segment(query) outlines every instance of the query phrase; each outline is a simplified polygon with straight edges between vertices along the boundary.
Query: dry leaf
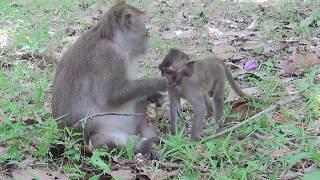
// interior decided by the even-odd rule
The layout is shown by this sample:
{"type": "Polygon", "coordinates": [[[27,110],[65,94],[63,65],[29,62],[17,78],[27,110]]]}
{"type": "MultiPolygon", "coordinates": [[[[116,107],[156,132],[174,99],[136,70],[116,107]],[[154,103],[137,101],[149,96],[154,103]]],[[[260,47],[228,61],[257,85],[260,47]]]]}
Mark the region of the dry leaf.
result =
{"type": "Polygon", "coordinates": [[[290,180],[295,179],[302,175],[302,174],[301,172],[297,172],[289,171],[290,172],[285,173],[287,172],[282,172],[279,177],[281,180],[290,180]]]}
{"type": "Polygon", "coordinates": [[[241,116],[239,117],[227,117],[225,120],[225,122],[240,121],[242,121],[249,117],[253,116],[253,115],[258,113],[262,111],[261,109],[255,109],[249,106],[244,102],[239,101],[235,103],[232,108],[233,108],[230,114],[238,114],[241,116]]]}
{"type": "Polygon", "coordinates": [[[273,113],[272,121],[276,122],[277,123],[281,123],[285,124],[289,122],[288,119],[289,118],[284,117],[280,112],[277,112],[273,113]]]}
{"type": "Polygon", "coordinates": [[[304,55],[302,54],[298,54],[294,53],[291,59],[293,60],[290,62],[282,62],[280,65],[280,67],[284,70],[286,75],[292,76],[294,74],[300,74],[299,70],[300,71],[304,71],[301,69],[306,68],[307,68],[311,66],[316,66],[314,65],[320,64],[320,59],[317,54],[313,53],[309,53],[304,55]]]}
{"type": "Polygon", "coordinates": [[[220,38],[221,37],[223,33],[218,29],[214,27],[209,27],[208,29],[208,33],[210,37],[220,38]]]}
{"type": "Polygon", "coordinates": [[[280,158],[292,153],[295,154],[299,152],[299,150],[293,150],[288,147],[286,147],[286,148],[274,151],[268,152],[266,154],[271,157],[276,158],[280,158]]]}
{"type": "Polygon", "coordinates": [[[295,64],[301,67],[306,66],[306,65],[309,66],[313,66],[319,64],[320,64],[320,58],[316,55],[318,54],[313,53],[309,53],[305,55],[299,54],[295,54],[292,59],[294,63],[295,64]]]}
{"type": "Polygon", "coordinates": [[[2,49],[6,48],[8,45],[8,36],[7,31],[0,29],[0,52],[2,52],[2,49]]]}
{"type": "Polygon", "coordinates": [[[130,171],[132,170],[128,170],[120,169],[121,170],[113,171],[111,172],[111,176],[114,178],[122,178],[128,180],[134,179],[133,178],[134,176],[132,172],[130,171]]]}
{"type": "Polygon", "coordinates": [[[5,145],[5,144],[1,144],[3,145],[0,145],[0,156],[6,153],[7,152],[8,146],[5,145]]]}
{"type": "Polygon", "coordinates": [[[274,138],[274,136],[272,135],[267,136],[261,135],[258,133],[254,133],[253,136],[259,139],[264,140],[273,140],[274,138]]]}
{"type": "Polygon", "coordinates": [[[235,48],[232,46],[226,43],[218,43],[220,44],[216,44],[213,48],[214,49],[212,49],[215,54],[219,57],[223,59],[228,59],[232,57],[233,57],[235,48]]]}
{"type": "Polygon", "coordinates": [[[44,169],[33,169],[30,167],[26,167],[28,168],[20,168],[14,169],[11,171],[13,179],[20,180],[31,180],[35,179],[35,176],[37,179],[46,180],[66,180],[68,179],[65,175],[61,173],[48,170],[44,169]]]}
{"type": "Polygon", "coordinates": [[[289,37],[285,39],[284,39],[280,42],[290,43],[297,42],[301,39],[300,38],[295,36],[290,36],[292,37],[289,37]]]}
{"type": "Polygon", "coordinates": [[[169,172],[161,170],[160,170],[156,172],[154,172],[151,176],[151,180],[162,180],[169,179],[171,177],[176,175],[178,173],[175,171],[169,172]]]}
{"type": "Polygon", "coordinates": [[[257,151],[269,156],[273,158],[281,158],[288,155],[289,154],[296,154],[301,151],[299,150],[294,150],[288,147],[285,147],[285,148],[278,150],[272,151],[261,148],[256,148],[257,151]]]}
{"type": "Polygon", "coordinates": [[[196,147],[196,152],[198,152],[200,154],[204,154],[206,151],[205,147],[200,144],[199,143],[196,147]]]}

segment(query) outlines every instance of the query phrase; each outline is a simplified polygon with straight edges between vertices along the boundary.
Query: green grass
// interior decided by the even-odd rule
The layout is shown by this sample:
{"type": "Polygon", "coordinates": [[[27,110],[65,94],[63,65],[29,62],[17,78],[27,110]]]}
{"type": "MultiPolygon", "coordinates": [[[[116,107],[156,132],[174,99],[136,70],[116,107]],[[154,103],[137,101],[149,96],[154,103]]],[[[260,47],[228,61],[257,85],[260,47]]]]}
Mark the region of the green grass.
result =
{"type": "MultiPolygon", "coordinates": [[[[105,149],[95,150],[92,155],[84,154],[83,133],[72,132],[68,129],[61,130],[57,126],[57,121],[50,116],[51,87],[55,66],[55,55],[60,52],[67,38],[65,32],[67,28],[73,28],[78,35],[92,25],[91,19],[99,8],[103,10],[115,2],[93,1],[67,1],[22,0],[12,1],[2,0],[0,4],[0,32],[7,31],[10,45],[0,52],[0,120],[0,145],[7,147],[7,151],[0,154],[0,176],[7,176],[8,166],[21,164],[30,157],[35,158],[35,167],[48,167],[54,170],[62,170],[70,179],[79,179],[91,177],[95,174],[95,178],[103,174],[110,174],[115,166],[115,158],[118,162],[133,159],[132,146],[132,141],[128,140],[129,148],[123,150],[105,149]],[[17,58],[17,53],[30,53],[32,57],[24,58],[17,58]],[[45,61],[45,68],[38,67],[43,57],[45,61]]],[[[289,54],[285,49],[262,63],[260,73],[262,81],[251,77],[243,79],[258,87],[266,98],[276,101],[288,97],[285,88],[289,85],[296,86],[298,91],[305,94],[305,99],[297,104],[282,108],[277,112],[289,121],[282,123],[277,122],[270,116],[264,116],[256,124],[249,124],[231,133],[203,144],[203,151],[199,151],[198,143],[187,141],[185,133],[189,131],[192,113],[183,111],[179,125],[179,133],[175,136],[167,135],[163,132],[168,132],[169,126],[166,121],[160,122],[162,141],[157,147],[161,161],[169,163],[179,163],[184,166],[176,172],[174,179],[191,179],[204,178],[227,179],[257,179],[261,178],[274,179],[279,178],[283,172],[296,170],[299,163],[308,161],[310,165],[319,166],[320,156],[315,150],[319,150],[320,146],[319,134],[316,134],[314,127],[320,115],[320,85],[315,83],[314,79],[319,75],[319,67],[310,68],[304,76],[294,79],[287,85],[272,64],[277,58],[289,54]],[[275,158],[271,154],[288,147],[297,151],[275,158]],[[271,139],[257,139],[253,134],[259,134],[264,137],[271,137],[271,139]],[[210,172],[200,172],[197,167],[205,168],[210,167],[210,172]],[[301,124],[309,127],[301,129],[301,124]],[[278,97],[271,97],[274,93],[278,97]]],[[[190,20],[196,30],[191,41],[176,37],[169,40],[163,40],[160,32],[151,32],[150,43],[153,50],[149,56],[154,60],[144,62],[142,75],[152,77],[160,72],[155,69],[170,47],[178,47],[187,52],[192,52],[191,56],[196,58],[211,55],[212,40],[202,34],[212,25],[212,11],[216,9],[225,20],[230,20],[255,13],[260,14],[257,22],[257,26],[264,39],[253,50],[257,55],[263,51],[263,42],[269,40],[277,43],[287,37],[294,36],[308,39],[318,32],[320,18],[319,3],[315,0],[305,1],[290,1],[272,2],[266,5],[262,14],[257,4],[249,2],[242,4],[241,9],[229,2],[214,1],[206,6],[197,5],[200,1],[194,1],[188,0],[185,5],[193,7],[190,20]],[[296,12],[307,7],[311,8],[304,13],[310,13],[318,27],[311,27],[302,22],[305,16],[296,12]],[[292,30],[286,30],[285,25],[286,20],[292,24],[292,30]]],[[[165,25],[178,29],[184,26],[179,20],[181,13],[177,6],[172,6],[167,3],[160,3],[158,7],[149,2],[131,0],[130,3],[146,11],[148,15],[152,16],[151,26],[161,28],[165,25]]],[[[147,172],[151,174],[166,169],[159,166],[148,166],[147,172]]],[[[225,116],[230,115],[231,106],[225,105],[225,116]]],[[[213,128],[207,127],[204,133],[209,134],[213,133],[213,128]]],[[[142,172],[134,171],[137,176],[142,172]]]]}

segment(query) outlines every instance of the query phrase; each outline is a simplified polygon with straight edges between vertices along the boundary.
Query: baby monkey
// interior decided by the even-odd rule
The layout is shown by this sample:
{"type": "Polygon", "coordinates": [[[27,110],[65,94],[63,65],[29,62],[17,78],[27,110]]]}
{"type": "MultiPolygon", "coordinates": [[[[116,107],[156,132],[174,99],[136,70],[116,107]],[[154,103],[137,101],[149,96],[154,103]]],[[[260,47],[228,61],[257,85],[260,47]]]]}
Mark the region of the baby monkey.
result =
{"type": "Polygon", "coordinates": [[[159,66],[162,76],[165,76],[168,80],[168,90],[170,105],[170,113],[171,133],[176,135],[178,115],[178,111],[181,107],[180,98],[185,98],[190,102],[194,111],[194,117],[191,132],[191,140],[195,141],[199,141],[203,126],[203,122],[208,114],[213,114],[213,118],[216,123],[218,120],[220,127],[224,123],[221,119],[223,113],[224,101],[224,83],[226,78],[233,89],[239,96],[244,97],[252,98],[243,92],[237,85],[234,80],[230,71],[222,61],[216,57],[209,57],[199,61],[191,60],[188,55],[180,50],[172,48],[159,66]]]}

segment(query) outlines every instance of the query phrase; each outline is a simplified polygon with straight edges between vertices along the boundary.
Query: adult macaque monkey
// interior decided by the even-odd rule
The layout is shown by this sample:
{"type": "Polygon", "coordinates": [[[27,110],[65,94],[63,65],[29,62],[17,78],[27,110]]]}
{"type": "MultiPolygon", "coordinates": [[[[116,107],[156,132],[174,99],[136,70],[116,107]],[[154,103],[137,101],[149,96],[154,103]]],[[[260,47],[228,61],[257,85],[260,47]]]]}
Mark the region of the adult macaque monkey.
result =
{"type": "Polygon", "coordinates": [[[180,108],[180,98],[185,98],[190,101],[195,113],[191,133],[191,140],[199,141],[202,130],[203,122],[208,113],[212,113],[215,121],[220,121],[219,124],[223,125],[223,120],[221,120],[224,104],[224,83],[226,78],[233,89],[239,96],[252,98],[245,94],[237,85],[233,79],[232,75],[224,63],[224,62],[215,57],[209,57],[200,61],[192,61],[187,54],[177,49],[170,49],[163,61],[159,66],[161,72],[168,80],[168,89],[170,104],[170,111],[171,133],[176,134],[178,115],[178,111],[180,108]],[[211,96],[213,100],[209,100],[211,96]]]}
{"type": "MultiPolygon", "coordinates": [[[[102,15],[102,17],[97,25],[80,36],[78,40],[70,47],[65,52],[57,69],[54,79],[53,86],[52,113],[54,117],[60,118],[62,127],[72,127],[76,124],[80,124],[77,128],[81,126],[80,120],[89,115],[106,112],[141,114],[145,112],[148,99],[155,99],[149,97],[159,97],[158,91],[165,91],[167,88],[167,81],[164,77],[149,79],[138,79],[138,63],[137,58],[145,53],[147,46],[148,33],[145,24],[144,13],[136,8],[123,2],[119,2],[102,15]]],[[[157,138],[155,129],[148,124],[145,116],[133,116],[108,115],[104,116],[97,116],[88,120],[84,130],[86,136],[96,148],[106,144],[111,146],[126,147],[126,138],[141,134],[142,138],[135,146],[135,151],[143,153],[152,153],[152,144],[157,138]]]]}

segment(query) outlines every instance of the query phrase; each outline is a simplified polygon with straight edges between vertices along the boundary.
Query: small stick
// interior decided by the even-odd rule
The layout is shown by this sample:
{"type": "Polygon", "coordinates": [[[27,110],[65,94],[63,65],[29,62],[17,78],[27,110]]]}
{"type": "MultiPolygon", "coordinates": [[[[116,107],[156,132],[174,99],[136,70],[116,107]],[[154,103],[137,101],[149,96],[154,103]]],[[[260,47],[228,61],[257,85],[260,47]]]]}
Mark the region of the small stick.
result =
{"type": "Polygon", "coordinates": [[[92,119],[94,117],[103,116],[110,115],[125,116],[142,116],[146,114],[142,113],[134,113],[136,114],[132,113],[124,113],[108,112],[102,112],[104,113],[100,113],[94,114],[89,116],[89,119],[92,119]]]}
{"type": "Polygon", "coordinates": [[[287,104],[302,98],[302,96],[298,95],[296,95],[291,97],[286,100],[281,101],[267,109],[256,114],[249,118],[244,121],[241,122],[230,128],[218,133],[214,135],[210,136],[202,141],[200,142],[203,143],[204,143],[230,132],[248,123],[248,122],[252,122],[253,123],[257,121],[261,116],[268,114],[281,107],[287,104]]]}
{"type": "MultiPolygon", "coordinates": [[[[102,112],[104,113],[99,113],[91,115],[89,115],[87,119],[90,120],[91,119],[95,117],[102,116],[112,115],[121,116],[142,116],[146,114],[142,113],[124,113],[108,112],[102,112]]],[[[86,118],[84,118],[80,120],[72,127],[75,127],[79,125],[79,124],[85,120],[86,120],[86,118]]]]}

